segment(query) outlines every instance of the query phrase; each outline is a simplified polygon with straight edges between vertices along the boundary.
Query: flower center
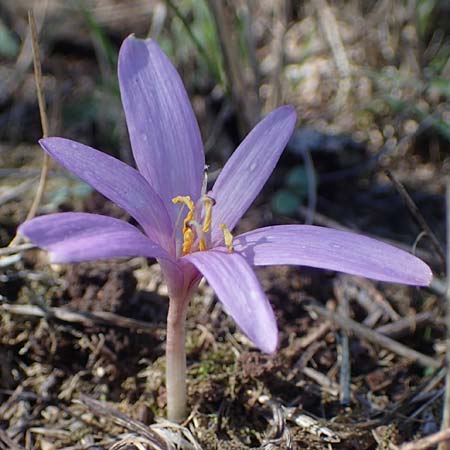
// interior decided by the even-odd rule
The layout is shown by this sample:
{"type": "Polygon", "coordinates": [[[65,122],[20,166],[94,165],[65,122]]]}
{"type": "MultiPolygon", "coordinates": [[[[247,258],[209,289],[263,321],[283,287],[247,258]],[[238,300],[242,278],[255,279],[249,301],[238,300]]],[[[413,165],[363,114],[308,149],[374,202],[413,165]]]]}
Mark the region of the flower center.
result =
{"type": "MultiPolygon", "coordinates": [[[[177,196],[172,199],[173,204],[180,204],[188,208],[188,212],[183,220],[182,233],[182,243],[177,242],[177,254],[181,253],[183,256],[196,251],[203,251],[211,248],[211,234],[212,212],[215,200],[204,193],[200,198],[196,205],[189,196],[177,196]]],[[[220,229],[222,230],[226,247],[232,253],[233,247],[232,243],[233,237],[231,233],[225,224],[220,224],[220,229]]],[[[178,220],[176,226],[178,228],[178,220]]]]}

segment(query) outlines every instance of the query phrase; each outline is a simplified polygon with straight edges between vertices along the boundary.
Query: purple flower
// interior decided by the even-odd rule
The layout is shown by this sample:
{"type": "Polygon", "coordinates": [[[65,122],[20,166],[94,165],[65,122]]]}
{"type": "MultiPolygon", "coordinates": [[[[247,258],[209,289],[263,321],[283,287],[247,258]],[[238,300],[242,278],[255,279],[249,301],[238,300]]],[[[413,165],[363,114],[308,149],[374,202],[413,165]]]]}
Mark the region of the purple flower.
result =
{"type": "Polygon", "coordinates": [[[62,165],[128,212],[138,223],[141,229],[120,220],[95,214],[75,213],[53,214],[36,218],[21,225],[19,231],[37,245],[49,251],[53,263],[65,263],[117,257],[143,256],[155,258],[160,262],[170,295],[167,343],[167,379],[169,418],[179,420],[185,413],[185,385],[184,325],[189,297],[203,275],[215,291],[226,310],[255,345],[265,352],[273,353],[277,346],[277,328],[273,311],[251,266],[293,264],[334,270],[384,281],[427,286],[432,276],[429,267],[419,259],[399,249],[360,235],[319,227],[302,225],[272,226],[255,230],[233,237],[230,233],[258,194],[273,170],[295,126],[296,114],[291,106],[283,106],[270,113],[250,132],[225,165],[211,192],[207,192],[204,177],[205,160],[199,128],[180,77],[169,60],[155,42],[128,37],[121,46],[118,69],[121,94],[137,170],[112,157],[79,143],[57,137],[40,140],[42,148],[62,165]]]}

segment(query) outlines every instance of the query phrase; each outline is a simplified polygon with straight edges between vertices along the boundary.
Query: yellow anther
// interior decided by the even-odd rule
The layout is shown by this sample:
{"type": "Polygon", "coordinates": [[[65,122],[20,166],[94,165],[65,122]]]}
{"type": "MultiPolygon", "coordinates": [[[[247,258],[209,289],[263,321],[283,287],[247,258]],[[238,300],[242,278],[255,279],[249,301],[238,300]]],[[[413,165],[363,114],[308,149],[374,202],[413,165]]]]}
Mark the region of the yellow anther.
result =
{"type": "Polygon", "coordinates": [[[193,244],[195,240],[195,235],[194,231],[190,228],[189,224],[194,218],[195,206],[190,196],[177,196],[172,199],[172,203],[177,204],[184,204],[189,210],[183,222],[183,241],[182,252],[184,256],[189,253],[193,244]]]}
{"type": "Polygon", "coordinates": [[[205,233],[209,231],[211,227],[212,215],[212,207],[214,206],[215,202],[212,198],[205,196],[203,201],[204,203],[205,213],[203,223],[202,231],[205,233]]]}
{"type": "Polygon", "coordinates": [[[201,232],[201,236],[198,247],[199,251],[203,251],[208,249],[206,237],[206,233],[210,231],[212,220],[212,209],[215,204],[215,200],[207,195],[203,195],[200,200],[203,202],[204,212],[203,222],[201,232]]]}
{"type": "Polygon", "coordinates": [[[234,250],[233,244],[232,243],[233,239],[233,235],[225,224],[220,224],[220,229],[222,230],[224,237],[224,241],[227,248],[229,252],[233,252],[234,250]]]}
{"type": "MultiPolygon", "coordinates": [[[[188,211],[183,221],[183,241],[181,251],[183,256],[193,251],[203,251],[208,249],[208,243],[210,239],[208,232],[210,231],[212,222],[212,209],[215,203],[214,199],[204,194],[200,199],[196,206],[189,196],[177,196],[172,199],[172,203],[177,204],[181,204],[187,207],[188,211]],[[202,212],[203,220],[202,224],[198,223],[199,217],[196,218],[196,211],[197,207],[202,212]]],[[[233,251],[232,242],[233,238],[227,227],[225,231],[222,227],[226,244],[229,251],[233,251]]]]}
{"type": "Polygon", "coordinates": [[[190,197],[191,196],[177,196],[172,199],[173,204],[183,204],[187,207],[189,211],[185,218],[183,222],[183,235],[190,229],[188,223],[195,218],[194,217],[195,206],[193,202],[190,197]]]}
{"type": "Polygon", "coordinates": [[[192,229],[188,228],[184,231],[183,235],[183,239],[182,252],[183,256],[189,253],[190,253],[193,244],[195,239],[195,235],[192,229]]]}
{"type": "Polygon", "coordinates": [[[199,246],[198,247],[199,251],[203,251],[208,249],[207,245],[204,238],[202,237],[199,242],[199,246]]]}
{"type": "Polygon", "coordinates": [[[190,196],[177,196],[173,198],[172,199],[172,203],[177,204],[184,204],[190,209],[188,210],[192,210],[196,207],[195,206],[190,196]]]}
{"type": "Polygon", "coordinates": [[[195,210],[195,206],[190,196],[177,196],[172,199],[172,203],[177,204],[183,204],[188,208],[189,212],[185,220],[184,221],[185,227],[189,221],[193,219],[194,212],[195,210]],[[189,217],[191,214],[191,216],[188,220],[188,215],[189,217]]]}

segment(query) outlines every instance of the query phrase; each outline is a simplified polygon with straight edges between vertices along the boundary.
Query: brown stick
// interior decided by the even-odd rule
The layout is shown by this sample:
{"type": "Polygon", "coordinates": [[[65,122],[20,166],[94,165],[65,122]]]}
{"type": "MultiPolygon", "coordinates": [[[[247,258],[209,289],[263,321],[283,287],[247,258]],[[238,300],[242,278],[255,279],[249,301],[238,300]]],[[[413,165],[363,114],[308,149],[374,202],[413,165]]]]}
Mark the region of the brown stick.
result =
{"type": "Polygon", "coordinates": [[[11,314],[34,317],[43,317],[52,318],[69,323],[76,323],[86,327],[91,327],[101,325],[118,327],[146,333],[153,333],[160,328],[156,325],[142,321],[140,321],[109,312],[80,312],[72,311],[62,307],[51,307],[44,309],[35,305],[25,305],[4,303],[0,305],[0,311],[8,312],[11,314]]]}
{"type": "Polygon", "coordinates": [[[405,188],[395,177],[390,170],[386,169],[385,172],[387,176],[393,184],[395,188],[402,198],[409,210],[413,218],[421,229],[428,235],[435,250],[440,258],[442,263],[445,263],[445,254],[443,249],[439,241],[434,233],[428,224],[418,208],[405,188]]]}
{"type": "Polygon", "coordinates": [[[307,309],[314,311],[327,319],[332,321],[344,330],[349,331],[371,342],[384,347],[391,351],[408,359],[416,362],[426,367],[440,368],[443,362],[433,359],[432,357],[425,355],[373,330],[350,319],[328,310],[322,307],[314,305],[310,305],[307,309]]]}
{"type": "MultiPolygon", "coordinates": [[[[341,405],[349,405],[351,393],[350,388],[351,372],[351,368],[349,344],[349,336],[347,330],[341,330],[340,345],[338,345],[338,362],[340,367],[339,370],[339,397],[341,405]]],[[[338,301],[338,311],[348,320],[350,312],[349,302],[342,284],[338,282],[335,282],[333,288],[334,293],[338,301]]]]}
{"type": "Polygon", "coordinates": [[[377,327],[375,331],[386,336],[393,338],[403,337],[406,334],[410,333],[418,327],[433,322],[436,318],[434,314],[430,311],[426,311],[410,317],[405,317],[391,323],[377,327]]]}
{"type": "Polygon", "coordinates": [[[26,450],[21,446],[11,439],[4,430],[0,428],[0,441],[7,445],[9,450],[26,450]]]}
{"type": "Polygon", "coordinates": [[[424,450],[439,443],[443,443],[444,441],[448,441],[450,438],[450,428],[447,428],[431,435],[425,437],[414,442],[404,444],[399,447],[395,446],[391,446],[393,450],[424,450]]]}

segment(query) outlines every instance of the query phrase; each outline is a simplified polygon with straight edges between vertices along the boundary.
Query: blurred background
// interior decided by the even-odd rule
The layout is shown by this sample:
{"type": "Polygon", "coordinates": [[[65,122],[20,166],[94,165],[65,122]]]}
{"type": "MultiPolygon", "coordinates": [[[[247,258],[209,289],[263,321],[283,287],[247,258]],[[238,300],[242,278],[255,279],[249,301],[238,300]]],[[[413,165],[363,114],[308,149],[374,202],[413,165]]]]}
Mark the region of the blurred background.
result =
{"type": "MultiPolygon", "coordinates": [[[[122,40],[130,33],[156,39],[179,70],[191,97],[201,127],[211,173],[219,169],[241,139],[263,115],[280,104],[293,104],[298,112],[298,130],[285,154],[268,198],[272,213],[311,220],[316,209],[349,226],[368,228],[366,222],[379,219],[394,229],[381,231],[392,235],[400,217],[392,216],[403,203],[381,169],[388,168],[416,194],[416,199],[430,214],[430,218],[438,228],[442,205],[436,195],[442,194],[443,177],[448,166],[448,142],[450,138],[449,82],[450,64],[450,3],[445,0],[260,1],[226,0],[130,0],[126,2],[107,0],[39,1],[3,0],[0,5],[0,159],[2,191],[14,186],[17,196],[10,200],[10,223],[0,236],[2,243],[7,243],[15,224],[22,220],[27,208],[15,208],[15,203],[32,191],[28,182],[36,173],[42,155],[36,145],[41,133],[35,89],[27,10],[34,6],[40,37],[45,91],[51,134],[75,139],[115,155],[127,162],[132,161],[120,100],[116,72],[117,53],[122,40]]],[[[88,194],[88,187],[76,184],[67,189],[51,183],[42,208],[49,210],[88,194]]],[[[397,233],[405,233],[405,224],[398,222],[397,233]]]]}

